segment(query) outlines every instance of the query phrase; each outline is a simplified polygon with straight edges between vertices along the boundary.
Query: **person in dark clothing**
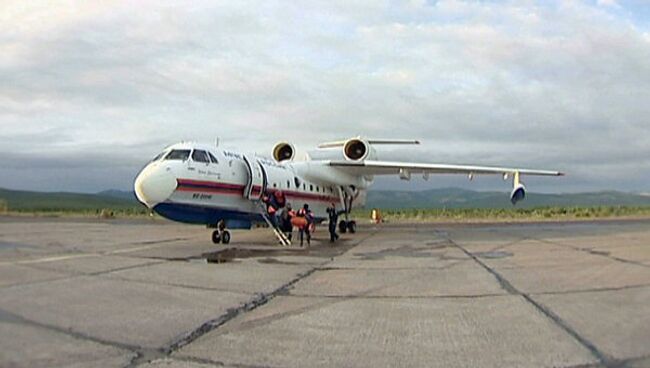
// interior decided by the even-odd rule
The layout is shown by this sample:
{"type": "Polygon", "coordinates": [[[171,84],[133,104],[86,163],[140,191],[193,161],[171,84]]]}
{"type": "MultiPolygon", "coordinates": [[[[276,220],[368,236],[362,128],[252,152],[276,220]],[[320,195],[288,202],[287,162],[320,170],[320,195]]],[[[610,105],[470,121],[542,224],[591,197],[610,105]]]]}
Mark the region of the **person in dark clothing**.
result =
{"type": "Polygon", "coordinates": [[[345,210],[337,211],[334,203],[331,203],[327,210],[328,215],[329,219],[329,224],[330,242],[334,242],[340,237],[336,232],[338,221],[339,215],[345,213],[345,210]]]}
{"type": "Polygon", "coordinates": [[[264,193],[262,200],[266,205],[268,217],[272,224],[274,228],[278,228],[278,211],[285,206],[285,198],[283,192],[279,190],[268,194],[270,193],[264,193]]]}
{"type": "Polygon", "coordinates": [[[288,203],[281,213],[280,218],[280,226],[281,230],[285,235],[291,242],[293,229],[292,218],[296,215],[292,208],[291,203],[288,203]]]}
{"type": "Polygon", "coordinates": [[[300,239],[301,243],[300,246],[303,247],[303,241],[306,234],[307,245],[310,245],[311,238],[310,227],[313,222],[313,217],[312,213],[309,208],[309,205],[305,203],[302,209],[299,210],[297,214],[298,217],[304,217],[306,221],[304,225],[299,227],[300,239]]]}

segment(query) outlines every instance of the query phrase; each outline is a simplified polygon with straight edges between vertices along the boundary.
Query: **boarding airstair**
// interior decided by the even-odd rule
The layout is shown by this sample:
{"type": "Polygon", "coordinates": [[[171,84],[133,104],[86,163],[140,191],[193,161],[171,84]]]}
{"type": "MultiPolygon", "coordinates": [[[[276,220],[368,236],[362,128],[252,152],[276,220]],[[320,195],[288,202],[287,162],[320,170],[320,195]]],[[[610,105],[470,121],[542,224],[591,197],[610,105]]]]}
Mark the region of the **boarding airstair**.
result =
{"type": "Polygon", "coordinates": [[[267,224],[273,231],[275,235],[283,246],[287,246],[291,245],[291,241],[286,236],[286,235],[275,226],[269,217],[266,207],[261,200],[266,189],[267,182],[266,173],[261,163],[256,158],[245,155],[244,154],[243,159],[247,169],[249,179],[243,193],[244,197],[254,202],[259,207],[259,212],[267,224]]]}
{"type": "Polygon", "coordinates": [[[290,246],[291,242],[283,232],[273,225],[273,223],[269,217],[264,204],[260,202],[259,204],[260,212],[265,221],[268,225],[273,231],[275,235],[283,246],[290,246]]]}

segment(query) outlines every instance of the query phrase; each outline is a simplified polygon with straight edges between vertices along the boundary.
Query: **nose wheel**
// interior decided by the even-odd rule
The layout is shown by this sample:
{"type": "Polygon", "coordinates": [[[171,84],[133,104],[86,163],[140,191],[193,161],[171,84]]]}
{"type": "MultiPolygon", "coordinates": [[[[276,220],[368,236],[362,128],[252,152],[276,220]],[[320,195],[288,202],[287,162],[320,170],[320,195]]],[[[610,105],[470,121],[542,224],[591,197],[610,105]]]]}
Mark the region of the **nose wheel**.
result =
{"type": "Polygon", "coordinates": [[[227,230],[226,229],[225,223],[224,221],[220,221],[217,225],[217,230],[214,230],[212,234],[212,242],[215,244],[223,243],[224,244],[229,244],[231,239],[231,235],[229,231],[227,230]]]}
{"type": "Polygon", "coordinates": [[[231,235],[229,231],[225,230],[221,231],[222,230],[214,230],[212,234],[212,242],[216,244],[222,243],[225,244],[229,244],[231,239],[231,235]]]}

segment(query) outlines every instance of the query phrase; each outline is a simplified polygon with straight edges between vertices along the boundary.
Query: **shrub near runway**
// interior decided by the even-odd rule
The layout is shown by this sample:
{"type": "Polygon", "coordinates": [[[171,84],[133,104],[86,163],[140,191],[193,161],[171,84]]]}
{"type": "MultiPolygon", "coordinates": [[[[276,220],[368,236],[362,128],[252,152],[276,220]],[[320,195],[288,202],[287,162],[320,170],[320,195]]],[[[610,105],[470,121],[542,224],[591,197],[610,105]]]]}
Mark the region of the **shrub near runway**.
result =
{"type": "MultiPolygon", "coordinates": [[[[519,209],[419,209],[386,209],[381,211],[385,221],[390,222],[465,221],[482,220],[488,221],[495,220],[547,220],[570,219],[612,218],[621,217],[650,217],[650,207],[610,206],[597,206],[593,207],[546,207],[519,209]]],[[[357,218],[369,218],[369,212],[365,210],[353,211],[357,218]]]]}

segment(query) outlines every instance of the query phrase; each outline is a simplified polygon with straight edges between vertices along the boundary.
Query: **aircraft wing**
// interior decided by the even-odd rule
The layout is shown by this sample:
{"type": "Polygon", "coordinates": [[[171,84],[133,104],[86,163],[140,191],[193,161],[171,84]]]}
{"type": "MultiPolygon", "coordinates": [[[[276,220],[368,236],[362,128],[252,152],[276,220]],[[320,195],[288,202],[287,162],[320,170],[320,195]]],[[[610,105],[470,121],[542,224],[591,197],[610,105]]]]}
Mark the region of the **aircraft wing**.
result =
{"type": "Polygon", "coordinates": [[[399,162],[383,161],[365,160],[363,161],[330,161],[329,166],[342,169],[352,174],[364,176],[385,175],[409,175],[413,173],[432,174],[489,174],[512,175],[518,174],[525,175],[550,176],[560,176],[564,175],[562,172],[554,171],[513,168],[484,166],[462,165],[438,164],[399,162]]]}

